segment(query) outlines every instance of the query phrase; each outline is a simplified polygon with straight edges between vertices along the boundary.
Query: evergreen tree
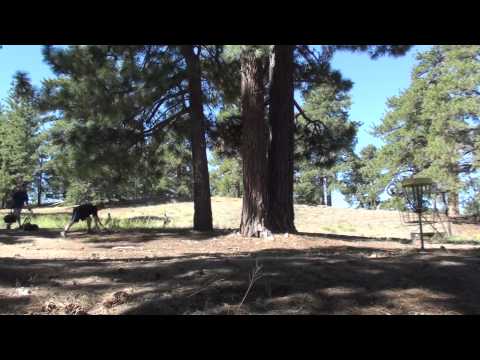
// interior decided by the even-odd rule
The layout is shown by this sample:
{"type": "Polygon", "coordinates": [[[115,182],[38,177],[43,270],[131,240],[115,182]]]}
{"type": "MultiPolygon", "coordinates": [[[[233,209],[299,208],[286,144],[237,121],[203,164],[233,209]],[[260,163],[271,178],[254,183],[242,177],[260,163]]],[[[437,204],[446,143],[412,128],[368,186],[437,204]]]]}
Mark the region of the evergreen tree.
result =
{"type": "Polygon", "coordinates": [[[189,111],[191,119],[191,129],[192,127],[191,139],[193,166],[193,175],[194,213],[194,229],[201,231],[211,231],[213,227],[212,222],[212,216],[210,190],[208,166],[206,150],[205,129],[205,123],[203,105],[203,93],[201,84],[202,74],[200,59],[200,50],[197,46],[197,53],[195,53],[193,45],[185,45],[181,47],[181,51],[186,61],[189,98],[189,111]]]}
{"type": "Polygon", "coordinates": [[[356,133],[360,124],[350,121],[348,112],[351,104],[347,86],[340,88],[333,84],[325,83],[309,91],[306,95],[304,105],[305,113],[309,113],[308,117],[297,115],[296,154],[297,174],[296,178],[295,193],[297,201],[310,204],[331,205],[331,196],[331,192],[337,183],[337,173],[341,170],[356,142],[356,133]]]}
{"type": "Polygon", "coordinates": [[[320,55],[314,48],[303,45],[292,47],[258,45],[256,46],[230,46],[230,51],[241,61],[242,87],[242,109],[241,113],[242,131],[242,145],[246,148],[242,151],[244,183],[245,189],[241,231],[244,236],[251,236],[266,228],[276,231],[294,230],[293,197],[293,155],[294,143],[292,139],[293,120],[291,108],[297,107],[301,115],[308,119],[305,113],[296,102],[292,95],[295,87],[307,91],[311,88],[325,82],[350,86],[341,77],[339,72],[331,71],[329,62],[334,51],[340,49],[370,51],[373,58],[386,54],[400,55],[406,52],[410,46],[322,46],[320,55]],[[269,104],[269,118],[266,125],[264,119],[265,105],[261,108],[260,98],[265,96],[268,87],[270,97],[264,102],[269,104]],[[267,60],[270,60],[269,72],[266,72],[267,60]],[[265,148],[268,155],[263,156],[265,148]],[[268,78],[269,87],[265,85],[268,78]]]}
{"type": "Polygon", "coordinates": [[[268,177],[268,210],[267,225],[270,230],[276,232],[296,232],[294,221],[293,192],[294,182],[294,134],[295,130],[294,113],[294,45],[275,45],[271,52],[269,67],[269,122],[271,137],[268,155],[269,172],[268,177]]]}
{"type": "Polygon", "coordinates": [[[480,217],[480,179],[476,176],[472,176],[467,179],[466,184],[468,190],[465,199],[463,203],[466,216],[473,216],[479,219],[480,217]]]}
{"type": "MultiPolygon", "coordinates": [[[[62,110],[64,121],[70,122],[69,131],[71,136],[63,141],[64,146],[74,145],[71,149],[75,171],[81,173],[83,178],[99,192],[102,187],[102,179],[120,184],[123,190],[135,189],[133,196],[144,196],[152,191],[145,180],[152,169],[146,163],[146,153],[156,153],[152,146],[159,146],[159,140],[165,131],[173,131],[177,122],[187,123],[193,162],[194,205],[194,228],[198,230],[211,230],[211,212],[204,129],[202,79],[199,52],[193,52],[193,46],[144,45],[140,46],[74,46],[64,50],[45,47],[45,58],[59,77],[44,83],[44,105],[46,110],[62,110]],[[126,167],[133,171],[126,173],[121,169],[126,167]]],[[[66,137],[65,132],[58,137],[66,137]]]]}
{"type": "Polygon", "coordinates": [[[268,202],[268,164],[267,160],[269,131],[265,111],[265,96],[266,92],[265,79],[267,72],[267,60],[271,46],[263,45],[258,46],[232,46],[230,56],[239,57],[241,66],[241,117],[242,123],[241,152],[243,164],[243,186],[244,190],[240,230],[242,235],[248,237],[254,236],[265,230],[268,202]]]}
{"type": "Polygon", "coordinates": [[[380,196],[384,190],[387,184],[388,178],[381,176],[382,169],[382,165],[377,156],[378,149],[373,145],[368,145],[360,151],[359,157],[351,151],[347,159],[342,165],[341,178],[338,182],[340,191],[346,198],[347,202],[360,208],[373,209],[380,205],[380,196]]]}
{"type": "Polygon", "coordinates": [[[41,117],[36,109],[33,101],[34,97],[34,90],[26,74],[22,72],[18,72],[15,76],[9,96],[6,102],[6,106],[0,114],[0,192],[2,199],[2,205],[5,206],[12,190],[19,179],[26,182],[30,182],[34,180],[36,173],[36,168],[39,158],[37,150],[39,144],[38,135],[41,122],[41,117]]]}
{"type": "Polygon", "coordinates": [[[480,96],[479,90],[480,82],[480,46],[440,45],[418,55],[417,59],[418,63],[412,74],[412,85],[398,96],[388,100],[389,111],[375,130],[375,134],[382,137],[386,144],[382,149],[380,156],[385,161],[390,177],[419,175],[430,177],[442,187],[449,190],[449,203],[450,213],[454,216],[459,215],[459,193],[467,188],[462,178],[476,170],[478,163],[480,96]]]}
{"type": "Polygon", "coordinates": [[[222,156],[216,152],[213,153],[212,165],[214,169],[211,173],[211,177],[212,191],[215,196],[237,197],[238,198],[242,197],[243,193],[242,182],[242,172],[241,161],[236,158],[222,156]]]}

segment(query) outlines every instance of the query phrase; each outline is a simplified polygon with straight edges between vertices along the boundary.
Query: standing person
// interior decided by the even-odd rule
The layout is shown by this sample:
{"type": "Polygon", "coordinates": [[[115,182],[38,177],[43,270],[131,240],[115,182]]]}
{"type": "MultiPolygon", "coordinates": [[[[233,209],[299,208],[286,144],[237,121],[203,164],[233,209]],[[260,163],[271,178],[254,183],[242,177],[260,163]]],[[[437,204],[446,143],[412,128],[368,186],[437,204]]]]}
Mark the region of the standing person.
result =
{"type": "Polygon", "coordinates": [[[90,203],[86,203],[75,207],[73,210],[72,216],[70,222],[65,226],[64,231],[60,232],[62,237],[66,237],[67,233],[73,225],[75,223],[81,220],[83,221],[87,220],[88,233],[92,232],[91,231],[91,223],[92,217],[96,228],[98,231],[100,225],[105,228],[101,222],[98,216],[98,210],[103,208],[103,204],[94,205],[90,203]]]}
{"type": "Polygon", "coordinates": [[[29,200],[27,190],[27,183],[23,183],[17,187],[13,193],[12,198],[12,208],[14,216],[15,216],[20,229],[21,226],[21,213],[24,206],[25,205],[31,213],[31,208],[28,203],[29,200]]]}

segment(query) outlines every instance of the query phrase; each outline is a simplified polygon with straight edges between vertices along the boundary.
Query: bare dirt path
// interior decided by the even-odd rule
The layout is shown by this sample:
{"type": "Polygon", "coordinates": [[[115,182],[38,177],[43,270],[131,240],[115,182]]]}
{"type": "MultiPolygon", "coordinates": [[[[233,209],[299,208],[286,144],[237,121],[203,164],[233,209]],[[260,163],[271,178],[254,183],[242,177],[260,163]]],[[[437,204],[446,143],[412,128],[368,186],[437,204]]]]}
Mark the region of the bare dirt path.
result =
{"type": "Polygon", "coordinates": [[[76,231],[65,240],[56,231],[40,230],[37,234],[0,230],[0,314],[299,314],[461,314],[480,313],[480,246],[427,244],[427,253],[418,253],[417,244],[405,244],[399,241],[380,241],[354,236],[328,236],[308,233],[276,236],[272,239],[244,239],[236,235],[220,232],[204,235],[185,230],[148,230],[91,235],[76,231]],[[261,278],[256,281],[242,306],[238,307],[249,284],[249,274],[258,265],[261,278]]]}

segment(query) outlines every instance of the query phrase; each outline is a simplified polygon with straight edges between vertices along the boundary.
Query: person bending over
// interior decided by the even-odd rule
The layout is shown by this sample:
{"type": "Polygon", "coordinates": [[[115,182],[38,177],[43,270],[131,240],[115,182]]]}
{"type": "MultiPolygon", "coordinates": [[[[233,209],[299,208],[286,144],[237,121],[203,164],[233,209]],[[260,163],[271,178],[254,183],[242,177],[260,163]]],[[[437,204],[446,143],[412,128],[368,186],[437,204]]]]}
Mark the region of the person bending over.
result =
{"type": "Polygon", "coordinates": [[[96,230],[99,230],[99,224],[103,228],[105,228],[101,222],[98,216],[98,210],[104,207],[102,204],[94,205],[90,203],[87,203],[82,205],[76,206],[73,210],[72,216],[70,222],[65,226],[64,231],[61,232],[61,236],[65,238],[72,225],[76,223],[81,220],[87,222],[88,233],[91,233],[91,222],[93,217],[96,230]]]}

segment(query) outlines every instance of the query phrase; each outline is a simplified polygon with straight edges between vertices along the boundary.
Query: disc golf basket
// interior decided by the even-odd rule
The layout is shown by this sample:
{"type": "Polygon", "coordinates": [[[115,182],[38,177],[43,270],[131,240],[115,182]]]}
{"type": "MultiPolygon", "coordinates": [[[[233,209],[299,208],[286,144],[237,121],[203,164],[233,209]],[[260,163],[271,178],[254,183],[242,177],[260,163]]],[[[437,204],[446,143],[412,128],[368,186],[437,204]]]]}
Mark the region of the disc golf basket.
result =
{"type": "Polygon", "coordinates": [[[447,233],[451,235],[450,225],[448,219],[448,210],[446,198],[447,192],[440,189],[437,186],[430,178],[413,178],[404,180],[400,182],[400,187],[396,184],[392,185],[388,192],[391,195],[395,195],[403,197],[405,204],[404,210],[400,211],[400,215],[402,223],[409,226],[418,226],[420,232],[411,232],[411,239],[412,241],[419,237],[421,245],[421,249],[424,250],[424,236],[432,237],[436,235],[442,237],[447,233]],[[430,226],[434,232],[424,232],[424,225],[430,226]],[[440,225],[443,231],[438,230],[440,225]],[[439,209],[440,205],[442,209],[442,213],[439,209]]]}

